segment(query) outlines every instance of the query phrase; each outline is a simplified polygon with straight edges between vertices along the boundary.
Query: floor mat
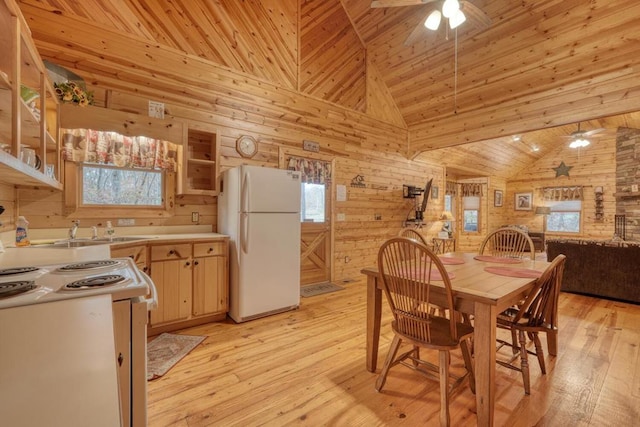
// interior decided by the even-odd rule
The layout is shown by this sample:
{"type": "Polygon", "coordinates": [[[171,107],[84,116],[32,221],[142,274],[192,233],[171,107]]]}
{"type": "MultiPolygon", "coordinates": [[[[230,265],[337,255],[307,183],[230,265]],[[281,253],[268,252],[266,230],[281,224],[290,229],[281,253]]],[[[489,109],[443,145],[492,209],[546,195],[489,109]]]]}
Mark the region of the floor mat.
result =
{"type": "Polygon", "coordinates": [[[327,293],[338,291],[345,288],[329,282],[315,284],[302,286],[299,294],[303,297],[309,297],[327,293]]]}
{"type": "Polygon", "coordinates": [[[169,371],[172,367],[205,339],[205,336],[193,336],[163,333],[148,343],[147,350],[147,380],[152,380],[161,377],[169,371]]]}

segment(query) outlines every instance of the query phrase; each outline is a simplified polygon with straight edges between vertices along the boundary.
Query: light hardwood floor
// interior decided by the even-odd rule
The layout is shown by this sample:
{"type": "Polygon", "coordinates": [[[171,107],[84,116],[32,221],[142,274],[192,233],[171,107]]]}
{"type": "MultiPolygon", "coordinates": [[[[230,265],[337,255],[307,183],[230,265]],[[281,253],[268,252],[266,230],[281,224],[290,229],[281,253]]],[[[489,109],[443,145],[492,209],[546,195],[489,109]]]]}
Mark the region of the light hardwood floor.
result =
{"type": "MultiPolygon", "coordinates": [[[[319,426],[438,426],[439,396],[437,385],[401,366],[393,368],[381,394],[373,388],[377,375],[365,370],[365,281],[345,284],[345,290],[303,299],[299,310],[239,324],[231,322],[215,323],[183,330],[177,333],[207,336],[206,340],[182,360],[162,378],[149,382],[148,405],[149,426],[279,426],[294,425],[319,426]]],[[[559,353],[556,358],[546,356],[548,374],[542,377],[535,357],[531,357],[531,396],[524,395],[520,373],[497,366],[496,426],[635,426],[640,422],[640,306],[564,293],[560,297],[560,326],[559,353]]],[[[470,389],[466,387],[451,399],[452,426],[472,426],[476,424],[475,401],[470,389]]],[[[382,364],[391,339],[390,316],[385,301],[378,367],[382,364]]],[[[459,353],[451,359],[454,367],[463,365],[459,353]]]]}

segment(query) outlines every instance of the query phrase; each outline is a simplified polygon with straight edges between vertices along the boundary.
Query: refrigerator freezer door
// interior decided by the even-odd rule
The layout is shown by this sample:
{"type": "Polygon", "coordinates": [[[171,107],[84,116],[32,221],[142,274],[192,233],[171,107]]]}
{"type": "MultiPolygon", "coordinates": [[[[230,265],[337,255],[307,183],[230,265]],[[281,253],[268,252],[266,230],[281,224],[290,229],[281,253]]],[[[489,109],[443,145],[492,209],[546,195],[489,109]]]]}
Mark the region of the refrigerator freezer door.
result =
{"type": "Polygon", "coordinates": [[[299,172],[269,168],[250,166],[241,166],[241,212],[300,212],[300,192],[301,180],[299,172]]]}
{"type": "Polygon", "coordinates": [[[232,286],[238,286],[232,292],[230,316],[238,322],[298,307],[300,300],[300,228],[299,215],[295,213],[255,213],[251,214],[242,214],[241,224],[241,239],[236,248],[237,259],[232,262],[238,262],[238,277],[234,278],[232,286]]]}

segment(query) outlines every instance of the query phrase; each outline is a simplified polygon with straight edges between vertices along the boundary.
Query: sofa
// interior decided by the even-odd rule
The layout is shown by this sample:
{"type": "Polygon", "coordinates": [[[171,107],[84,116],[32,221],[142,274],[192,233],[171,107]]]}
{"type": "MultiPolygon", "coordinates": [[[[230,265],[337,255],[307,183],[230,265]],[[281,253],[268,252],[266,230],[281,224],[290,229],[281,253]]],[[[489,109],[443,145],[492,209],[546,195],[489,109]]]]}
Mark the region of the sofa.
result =
{"type": "Polygon", "coordinates": [[[560,239],[549,239],[547,243],[547,259],[552,260],[559,254],[564,254],[567,258],[562,283],[561,290],[571,292],[625,301],[640,304],[640,243],[560,239]]]}

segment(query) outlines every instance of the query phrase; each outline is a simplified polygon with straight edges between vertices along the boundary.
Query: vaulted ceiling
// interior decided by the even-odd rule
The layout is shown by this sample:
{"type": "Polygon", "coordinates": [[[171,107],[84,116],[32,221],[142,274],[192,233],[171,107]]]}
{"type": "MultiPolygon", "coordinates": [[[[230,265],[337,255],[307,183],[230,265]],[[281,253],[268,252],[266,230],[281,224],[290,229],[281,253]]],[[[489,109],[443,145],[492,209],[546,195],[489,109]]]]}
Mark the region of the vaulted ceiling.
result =
{"type": "MultiPolygon", "coordinates": [[[[369,113],[387,122],[408,129],[410,156],[431,150],[435,159],[440,148],[467,151],[504,177],[566,141],[558,138],[575,130],[575,123],[583,120],[585,129],[616,126],[640,127],[636,112],[640,104],[640,1],[631,0],[469,0],[492,20],[489,28],[483,31],[472,17],[453,34],[414,31],[439,2],[399,7],[371,8],[371,0],[19,0],[43,56],[70,67],[81,75],[95,78],[100,51],[111,47],[108,40],[96,38],[96,46],[83,45],[73,28],[90,28],[96,33],[112,31],[126,35],[135,43],[157,44],[220,64],[233,70],[358,111],[369,113]],[[522,134],[524,142],[518,145],[510,142],[512,134],[522,134]],[[412,35],[411,44],[404,43],[412,35]]],[[[108,84],[117,88],[122,72],[115,69],[104,74],[112,73],[108,84]]]]}

